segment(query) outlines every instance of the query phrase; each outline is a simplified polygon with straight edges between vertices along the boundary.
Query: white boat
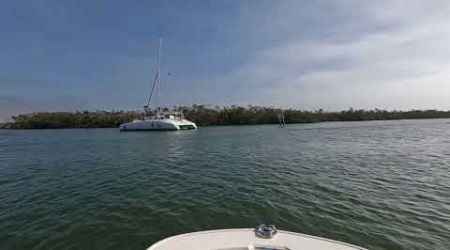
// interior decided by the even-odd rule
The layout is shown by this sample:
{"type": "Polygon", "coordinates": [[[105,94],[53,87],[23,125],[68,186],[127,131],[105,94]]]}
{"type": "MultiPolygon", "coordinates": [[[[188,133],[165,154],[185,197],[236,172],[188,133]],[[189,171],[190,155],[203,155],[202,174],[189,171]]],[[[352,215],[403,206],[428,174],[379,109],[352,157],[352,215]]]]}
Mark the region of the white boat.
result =
{"type": "Polygon", "coordinates": [[[263,224],[254,229],[250,228],[217,230],[203,231],[178,235],[161,240],[148,248],[147,250],[240,250],[368,250],[361,247],[337,241],[308,235],[286,231],[277,230],[274,226],[263,224]]]}
{"type": "Polygon", "coordinates": [[[184,119],[182,111],[172,111],[170,112],[163,112],[156,115],[156,116],[141,120],[135,120],[131,122],[122,124],[119,126],[120,131],[134,131],[157,130],[177,130],[196,129],[197,127],[195,123],[188,120],[184,119]]]}
{"type": "Polygon", "coordinates": [[[172,130],[176,130],[197,129],[197,125],[193,122],[185,119],[182,111],[174,111],[162,112],[159,106],[159,99],[161,84],[160,76],[161,74],[161,58],[162,38],[159,42],[158,57],[158,65],[157,70],[150,95],[147,105],[144,106],[145,111],[148,112],[148,108],[153,95],[154,91],[156,91],[156,115],[151,117],[147,117],[143,119],[138,119],[131,121],[133,122],[124,123],[119,126],[119,131],[138,131],[153,130],[157,131],[172,130]]]}

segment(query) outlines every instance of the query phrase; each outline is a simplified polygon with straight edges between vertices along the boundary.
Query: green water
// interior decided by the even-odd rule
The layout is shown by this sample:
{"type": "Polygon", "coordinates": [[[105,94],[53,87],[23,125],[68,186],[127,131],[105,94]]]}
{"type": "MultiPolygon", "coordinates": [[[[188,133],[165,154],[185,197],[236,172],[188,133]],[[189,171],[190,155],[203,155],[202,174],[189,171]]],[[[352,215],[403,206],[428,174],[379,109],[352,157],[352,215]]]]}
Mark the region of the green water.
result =
{"type": "Polygon", "coordinates": [[[201,128],[196,131],[164,132],[135,132],[121,133],[116,129],[18,130],[0,130],[0,249],[142,249],[167,236],[199,230],[241,227],[252,227],[261,222],[272,222],[279,228],[344,241],[372,249],[450,249],[450,120],[444,119],[306,124],[290,125],[283,129],[273,125],[216,127],[201,128]]]}

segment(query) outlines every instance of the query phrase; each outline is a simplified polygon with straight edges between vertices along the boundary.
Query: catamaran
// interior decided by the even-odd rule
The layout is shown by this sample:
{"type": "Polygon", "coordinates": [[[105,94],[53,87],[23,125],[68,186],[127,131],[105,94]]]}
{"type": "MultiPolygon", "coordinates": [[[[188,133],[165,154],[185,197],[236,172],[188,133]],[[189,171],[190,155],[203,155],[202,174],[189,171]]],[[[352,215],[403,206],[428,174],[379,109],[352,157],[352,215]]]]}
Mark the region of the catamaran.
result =
{"type": "Polygon", "coordinates": [[[136,119],[131,122],[121,124],[119,127],[120,131],[136,131],[153,130],[157,131],[164,130],[176,130],[197,129],[197,125],[193,122],[185,119],[182,111],[161,111],[161,107],[159,107],[159,98],[161,86],[161,63],[162,37],[159,41],[158,56],[158,61],[157,70],[147,105],[143,106],[146,113],[149,111],[149,105],[152,98],[154,92],[156,92],[155,96],[156,100],[156,115],[142,119],[136,119]]]}
{"type": "Polygon", "coordinates": [[[338,241],[302,234],[286,231],[277,230],[275,226],[263,224],[254,229],[250,228],[215,230],[203,231],[178,235],[164,239],[150,246],[147,250],[184,250],[188,249],[193,250],[368,250],[361,247],[338,241]]]}

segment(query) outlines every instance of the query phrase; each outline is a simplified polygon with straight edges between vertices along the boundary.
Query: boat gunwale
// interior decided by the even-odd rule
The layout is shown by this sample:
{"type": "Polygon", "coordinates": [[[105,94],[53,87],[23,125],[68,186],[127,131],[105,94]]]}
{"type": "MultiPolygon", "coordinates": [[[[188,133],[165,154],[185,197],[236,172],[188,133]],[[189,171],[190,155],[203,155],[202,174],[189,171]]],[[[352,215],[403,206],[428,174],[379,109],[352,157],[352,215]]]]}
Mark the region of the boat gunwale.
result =
{"type": "MultiPolygon", "coordinates": [[[[180,234],[168,237],[160,240],[156,242],[147,248],[147,250],[154,250],[166,242],[175,238],[182,237],[212,233],[223,233],[228,232],[243,231],[247,232],[249,231],[253,232],[255,228],[233,228],[231,229],[218,229],[199,231],[180,234]]],[[[289,234],[317,240],[325,241],[336,244],[350,247],[359,250],[369,250],[359,246],[344,242],[336,240],[310,235],[305,234],[282,230],[278,230],[278,233],[289,234]]]]}

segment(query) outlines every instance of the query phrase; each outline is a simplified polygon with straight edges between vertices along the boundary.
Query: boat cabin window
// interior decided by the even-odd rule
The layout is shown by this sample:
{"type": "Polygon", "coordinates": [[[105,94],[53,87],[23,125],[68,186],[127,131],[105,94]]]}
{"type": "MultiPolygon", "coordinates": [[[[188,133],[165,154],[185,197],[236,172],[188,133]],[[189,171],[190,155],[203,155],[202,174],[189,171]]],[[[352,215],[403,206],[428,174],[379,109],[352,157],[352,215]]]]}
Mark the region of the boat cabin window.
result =
{"type": "Polygon", "coordinates": [[[182,113],[163,113],[165,114],[160,114],[155,116],[149,119],[156,120],[161,120],[170,119],[179,120],[183,119],[183,117],[182,113]]]}

